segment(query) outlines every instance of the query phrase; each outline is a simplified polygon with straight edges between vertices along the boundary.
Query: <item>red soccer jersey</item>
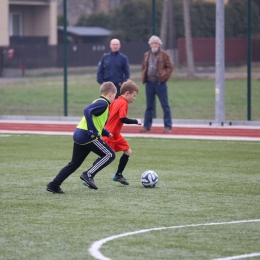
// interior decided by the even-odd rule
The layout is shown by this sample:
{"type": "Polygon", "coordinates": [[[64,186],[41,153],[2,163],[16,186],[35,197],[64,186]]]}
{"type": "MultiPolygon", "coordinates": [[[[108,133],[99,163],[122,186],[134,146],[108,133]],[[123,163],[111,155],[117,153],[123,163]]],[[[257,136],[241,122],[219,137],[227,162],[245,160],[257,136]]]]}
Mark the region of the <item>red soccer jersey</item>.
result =
{"type": "Polygon", "coordinates": [[[128,107],[128,103],[124,97],[120,96],[115,100],[110,107],[109,112],[109,116],[107,124],[105,126],[106,129],[113,134],[113,138],[103,137],[102,138],[115,152],[122,151],[126,150],[130,148],[126,140],[121,136],[120,132],[122,128],[123,124],[120,120],[120,118],[125,118],[127,117],[128,107]]]}
{"type": "Polygon", "coordinates": [[[120,120],[120,118],[125,118],[127,117],[128,107],[128,103],[124,97],[120,96],[115,100],[110,107],[109,112],[109,116],[108,121],[105,127],[105,128],[113,134],[113,139],[117,139],[117,138],[120,134],[123,124],[120,120]]]}

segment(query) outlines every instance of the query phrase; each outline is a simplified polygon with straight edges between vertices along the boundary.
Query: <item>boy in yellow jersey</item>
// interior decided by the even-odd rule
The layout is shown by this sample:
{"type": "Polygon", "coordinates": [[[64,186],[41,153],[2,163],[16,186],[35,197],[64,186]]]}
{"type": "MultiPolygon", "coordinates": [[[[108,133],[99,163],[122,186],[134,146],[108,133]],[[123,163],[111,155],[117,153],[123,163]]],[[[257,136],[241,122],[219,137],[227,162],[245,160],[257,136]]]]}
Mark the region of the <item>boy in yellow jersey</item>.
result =
{"type": "Polygon", "coordinates": [[[65,192],[59,187],[64,180],[80,167],[83,162],[90,152],[93,152],[99,156],[98,160],[87,170],[80,177],[86,184],[89,188],[97,190],[98,188],[95,183],[93,178],[99,171],[112,162],[115,158],[115,153],[110,146],[101,139],[101,136],[106,136],[110,138],[113,136],[109,131],[104,128],[108,118],[110,104],[114,101],[117,91],[115,85],[111,82],[106,82],[101,85],[100,90],[101,96],[91,104],[84,109],[84,115],[75,130],[73,136],[74,144],[71,162],[69,162],[47,186],[47,191],[61,194],[65,192]]]}
{"type": "MultiPolygon", "coordinates": [[[[123,174],[122,174],[127,164],[132,151],[128,143],[125,139],[120,132],[124,124],[134,124],[141,125],[141,119],[131,119],[127,117],[128,105],[135,100],[138,93],[138,87],[132,80],[128,80],[122,84],[120,91],[120,96],[112,104],[109,109],[109,116],[108,121],[106,125],[106,129],[113,134],[113,137],[109,138],[105,136],[101,138],[116,152],[122,151],[123,153],[119,161],[117,172],[113,175],[112,179],[117,182],[119,182],[124,185],[129,185],[128,181],[124,178],[123,174]]],[[[83,180],[83,184],[86,185],[86,184],[83,180]]]]}

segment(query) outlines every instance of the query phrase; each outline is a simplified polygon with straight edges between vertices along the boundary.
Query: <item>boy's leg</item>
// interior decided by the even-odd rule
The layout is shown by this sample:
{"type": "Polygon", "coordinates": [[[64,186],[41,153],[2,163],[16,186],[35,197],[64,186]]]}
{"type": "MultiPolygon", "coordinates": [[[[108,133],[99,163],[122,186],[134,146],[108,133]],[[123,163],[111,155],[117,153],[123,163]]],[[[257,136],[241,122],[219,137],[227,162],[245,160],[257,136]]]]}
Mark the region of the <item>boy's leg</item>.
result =
{"type": "Polygon", "coordinates": [[[118,138],[117,142],[114,148],[116,152],[117,151],[122,151],[124,152],[119,161],[118,168],[116,174],[111,178],[115,181],[117,181],[125,185],[129,185],[129,184],[124,177],[123,174],[122,174],[127,164],[132,151],[129,145],[125,139],[121,136],[118,138]]]}
{"type": "Polygon", "coordinates": [[[120,159],[119,162],[118,169],[116,173],[112,178],[113,180],[121,183],[125,185],[129,185],[129,184],[126,180],[122,174],[124,169],[125,169],[126,166],[129,159],[129,155],[128,155],[124,153],[123,154],[120,159]]]}
{"type": "Polygon", "coordinates": [[[47,190],[51,192],[58,193],[64,193],[59,187],[65,179],[69,177],[72,173],[78,169],[85,159],[86,157],[90,152],[88,145],[79,145],[75,143],[74,142],[72,158],[70,163],[69,163],[63,168],[61,170],[53,180],[53,181],[48,184],[47,186],[47,190]]]}
{"type": "Polygon", "coordinates": [[[97,154],[100,158],[98,158],[92,166],[87,171],[83,172],[83,173],[80,178],[84,181],[85,181],[87,185],[91,188],[95,189],[99,189],[98,188],[95,184],[93,179],[96,174],[105,167],[112,162],[115,158],[115,153],[109,145],[99,138],[93,142],[89,144],[91,151],[97,154]]]}
{"type": "Polygon", "coordinates": [[[100,159],[100,157],[98,157],[93,163],[94,166],[100,159]]]}
{"type": "Polygon", "coordinates": [[[128,143],[121,135],[120,133],[116,139],[113,138],[111,142],[111,139],[105,138],[105,142],[116,152],[122,151],[124,152],[119,161],[118,169],[117,170],[116,174],[113,175],[112,179],[115,181],[117,181],[125,185],[129,185],[129,184],[123,176],[122,174],[124,170],[129,159],[129,157],[131,153],[132,152],[128,143]]]}
{"type": "Polygon", "coordinates": [[[119,161],[119,163],[118,168],[116,174],[116,175],[121,174],[122,174],[127,164],[129,159],[129,155],[126,155],[124,152],[119,161]]]}

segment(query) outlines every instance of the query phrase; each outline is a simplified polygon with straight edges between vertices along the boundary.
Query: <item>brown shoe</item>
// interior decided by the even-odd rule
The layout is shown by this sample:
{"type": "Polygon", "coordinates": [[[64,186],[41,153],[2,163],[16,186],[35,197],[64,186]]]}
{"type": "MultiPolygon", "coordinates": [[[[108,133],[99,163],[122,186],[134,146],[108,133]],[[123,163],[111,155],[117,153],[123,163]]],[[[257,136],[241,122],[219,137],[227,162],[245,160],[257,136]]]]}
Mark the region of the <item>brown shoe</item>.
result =
{"type": "Polygon", "coordinates": [[[165,128],[163,131],[163,133],[172,133],[172,130],[169,128],[165,128]]]}
{"type": "Polygon", "coordinates": [[[149,132],[151,131],[145,128],[144,128],[140,130],[140,133],[144,133],[149,132]]]}

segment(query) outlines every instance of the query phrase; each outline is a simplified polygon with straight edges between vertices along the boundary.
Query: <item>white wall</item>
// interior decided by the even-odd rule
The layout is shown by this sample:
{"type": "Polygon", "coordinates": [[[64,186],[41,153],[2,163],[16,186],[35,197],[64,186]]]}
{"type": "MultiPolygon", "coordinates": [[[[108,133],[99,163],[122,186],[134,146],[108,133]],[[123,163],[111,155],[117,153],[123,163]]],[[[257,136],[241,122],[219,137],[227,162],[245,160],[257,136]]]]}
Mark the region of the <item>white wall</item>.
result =
{"type": "Polygon", "coordinates": [[[9,25],[8,27],[9,21],[8,15],[9,11],[9,0],[0,0],[0,46],[8,46],[9,44],[9,25]]]}

